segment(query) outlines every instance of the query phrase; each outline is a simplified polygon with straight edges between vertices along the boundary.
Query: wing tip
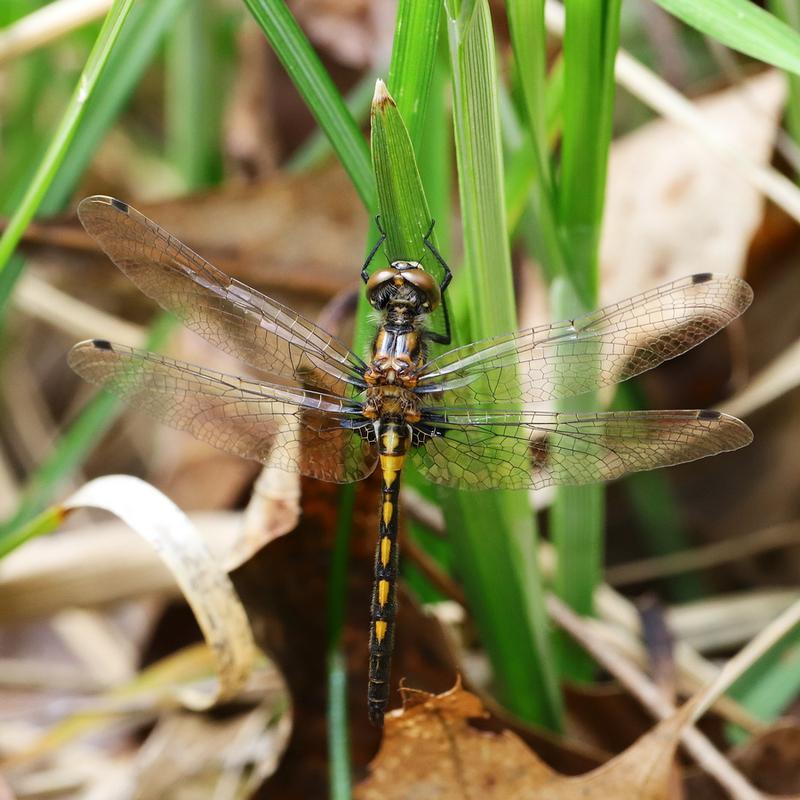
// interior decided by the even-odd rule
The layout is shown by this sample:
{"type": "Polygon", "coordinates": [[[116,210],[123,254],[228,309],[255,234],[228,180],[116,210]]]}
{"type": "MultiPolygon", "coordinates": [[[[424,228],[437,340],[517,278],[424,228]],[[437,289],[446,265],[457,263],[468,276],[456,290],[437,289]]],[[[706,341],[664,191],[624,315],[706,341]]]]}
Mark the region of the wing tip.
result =
{"type": "Polygon", "coordinates": [[[737,316],[743,313],[752,303],[754,296],[753,289],[745,280],[738,276],[725,273],[704,272],[691,275],[690,280],[693,286],[709,283],[726,284],[735,287],[736,291],[732,295],[732,305],[737,316]]]}
{"type": "Polygon", "coordinates": [[[67,356],[67,360],[68,364],[72,369],[80,374],[80,367],[83,363],[88,353],[100,351],[109,352],[113,352],[117,349],[110,341],[103,339],[89,339],[77,343],[71,348],[67,356]]]}
{"type": "Polygon", "coordinates": [[[100,195],[95,195],[84,198],[80,201],[77,208],[77,212],[82,224],[86,225],[84,217],[86,213],[90,208],[100,206],[110,207],[122,213],[126,214],[130,213],[131,207],[127,203],[112,196],[100,195]]]}
{"type": "Polygon", "coordinates": [[[751,429],[745,422],[734,416],[718,411],[705,409],[698,412],[697,419],[713,422],[717,422],[721,428],[726,429],[732,433],[735,432],[739,436],[733,437],[728,442],[729,446],[724,449],[727,451],[733,451],[744,447],[750,444],[754,440],[754,435],[751,429]]]}

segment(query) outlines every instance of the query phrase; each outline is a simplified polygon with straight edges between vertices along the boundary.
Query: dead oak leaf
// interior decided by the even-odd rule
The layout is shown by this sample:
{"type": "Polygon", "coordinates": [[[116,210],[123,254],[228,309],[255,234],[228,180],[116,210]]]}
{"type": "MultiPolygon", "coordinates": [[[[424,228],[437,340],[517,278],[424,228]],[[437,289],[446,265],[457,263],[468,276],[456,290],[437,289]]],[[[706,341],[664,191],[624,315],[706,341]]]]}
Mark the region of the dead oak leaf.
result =
{"type": "Polygon", "coordinates": [[[457,685],[441,696],[406,690],[404,710],[387,715],[382,747],[370,766],[370,775],[356,787],[355,800],[407,800],[434,797],[440,800],[475,798],[482,800],[512,800],[535,797],[539,800],[605,800],[609,798],[635,798],[639,800],[666,800],[674,795],[672,788],[674,756],[680,736],[691,715],[690,703],[656,726],[621,754],[599,768],[578,777],[560,775],[552,770],[511,731],[497,733],[479,729],[469,721],[489,716],[480,700],[457,685]]]}
{"type": "MultiPolygon", "coordinates": [[[[723,159],[710,155],[708,147],[674,121],[660,118],[615,141],[611,151],[601,252],[601,283],[604,301],[615,299],[699,270],[737,274],[743,271],[749,245],[763,215],[764,197],[746,176],[723,159]]],[[[783,75],[771,69],[730,88],[699,98],[695,104],[707,125],[718,131],[729,131],[740,151],[755,164],[768,165],[786,96],[786,81],[783,75]]]]}

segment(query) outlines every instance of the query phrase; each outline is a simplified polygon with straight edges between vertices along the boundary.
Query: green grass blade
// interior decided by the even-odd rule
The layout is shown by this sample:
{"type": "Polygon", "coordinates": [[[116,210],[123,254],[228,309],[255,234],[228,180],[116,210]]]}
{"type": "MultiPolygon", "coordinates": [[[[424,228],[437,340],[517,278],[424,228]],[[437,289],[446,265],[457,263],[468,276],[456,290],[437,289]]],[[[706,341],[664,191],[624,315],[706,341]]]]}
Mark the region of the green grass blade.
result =
{"type": "MultiPolygon", "coordinates": [[[[795,73],[787,73],[789,84],[789,96],[785,110],[786,116],[786,125],[789,133],[796,144],[800,144],[800,77],[795,73]]],[[[800,5],[794,0],[767,0],[767,7],[776,17],[789,26],[796,32],[800,32],[800,5]]]]}
{"type": "Polygon", "coordinates": [[[57,213],[66,205],[104,137],[122,110],[152,60],[165,34],[171,27],[188,0],[138,0],[127,19],[94,91],[88,101],[86,111],[80,126],[80,135],[75,137],[70,144],[66,157],[48,189],[40,208],[40,213],[46,215],[57,213]]]}
{"type": "Polygon", "coordinates": [[[494,45],[484,3],[479,0],[470,25],[464,27],[460,13],[454,10],[461,5],[455,0],[446,4],[453,76],[454,126],[466,255],[466,276],[471,285],[473,335],[482,337],[505,332],[516,327],[516,318],[505,212],[502,154],[499,133],[499,115],[496,83],[494,45]],[[499,189],[502,202],[496,202],[499,189]],[[457,32],[463,29],[463,38],[457,32]]]}
{"type": "MultiPolygon", "coordinates": [[[[563,122],[561,172],[558,190],[558,217],[564,244],[568,280],[557,278],[552,287],[552,306],[555,319],[575,317],[597,306],[599,275],[598,252],[602,219],[615,85],[613,72],[619,33],[620,0],[577,0],[567,6],[566,28],[563,43],[564,69],[563,122]]],[[[594,593],[602,572],[604,512],[604,495],[602,485],[559,487],[551,512],[551,532],[558,554],[556,592],[580,614],[592,614],[594,593]]],[[[594,673],[593,663],[569,637],[558,635],[561,672],[573,680],[589,680],[594,673]]],[[[596,397],[559,406],[574,411],[589,411],[597,408],[596,397]]]]}
{"type": "MultiPolygon", "coordinates": [[[[431,7],[438,5],[425,0],[401,0],[399,4],[390,74],[393,84],[413,110],[412,132],[419,138],[426,115],[433,60],[436,50],[439,9],[433,14],[431,7]]],[[[328,668],[328,698],[329,752],[331,763],[331,797],[341,800],[350,796],[346,708],[346,684],[341,673],[343,662],[339,630],[329,643],[328,668]]],[[[338,519],[337,549],[345,553],[332,569],[330,602],[334,604],[343,603],[347,564],[346,557],[347,533],[352,524],[352,500],[355,490],[352,486],[344,489],[338,519]]],[[[356,321],[354,348],[359,354],[366,352],[372,327],[369,321],[370,306],[361,292],[356,321]]],[[[397,242],[403,239],[403,232],[398,230],[396,213],[381,202],[380,208],[386,225],[392,230],[391,241],[397,242]]],[[[378,180],[371,179],[370,184],[380,192],[379,183],[385,188],[392,179],[386,177],[385,170],[376,170],[378,180]]],[[[374,224],[370,228],[369,249],[378,234],[374,224]]],[[[375,128],[373,126],[373,164],[375,128]]],[[[410,163],[414,163],[412,152],[410,163]]]]}
{"type": "Polygon", "coordinates": [[[549,183],[552,183],[549,168],[549,150],[547,146],[545,93],[546,85],[547,34],[544,19],[545,0],[508,0],[507,6],[514,57],[526,108],[531,136],[549,183]]]}
{"type": "MultiPolygon", "coordinates": [[[[63,210],[106,132],[111,126],[151,60],[160,41],[186,0],[141,0],[131,11],[108,58],[107,62],[87,103],[85,112],[80,121],[79,134],[73,137],[58,169],[53,176],[39,207],[39,213],[47,216],[63,210]]],[[[20,255],[14,255],[0,273],[0,325],[8,305],[8,300],[19,277],[24,269],[25,261],[20,255]]],[[[14,186],[5,186],[6,193],[13,194],[17,191],[14,186]]],[[[20,186],[19,195],[24,194],[24,188],[20,186]]]]}
{"type": "Polygon", "coordinates": [[[564,59],[564,120],[562,142],[561,176],[559,190],[559,216],[568,250],[568,271],[585,310],[594,308],[598,295],[598,248],[603,209],[615,86],[613,72],[619,29],[620,0],[579,0],[567,6],[566,27],[563,43],[564,59]]]}
{"type": "Polygon", "coordinates": [[[10,216],[21,200],[45,151],[50,139],[50,120],[41,120],[41,109],[66,104],[72,87],[71,75],[53,75],[53,53],[41,49],[5,67],[6,80],[10,90],[4,100],[4,117],[2,121],[2,133],[3,147],[0,163],[0,186],[2,190],[0,197],[0,208],[5,216],[10,216]]]}
{"type": "MultiPolygon", "coordinates": [[[[57,171],[67,152],[70,142],[75,135],[89,99],[105,66],[125,20],[135,0],[116,0],[107,16],[81,75],[72,97],[42,161],[39,166],[28,189],[0,239],[0,273],[6,267],[25,229],[37,211],[57,171]]],[[[0,306],[7,302],[8,296],[0,299],[0,306]]]]}
{"type": "Polygon", "coordinates": [[[389,74],[388,87],[391,92],[407,128],[416,152],[418,153],[424,127],[424,116],[428,106],[428,99],[436,58],[441,9],[440,3],[429,0],[402,0],[398,5],[394,41],[389,74]]]}
{"type": "Polygon", "coordinates": [[[418,170],[410,137],[398,108],[382,81],[378,81],[373,100],[371,118],[371,148],[381,215],[386,236],[385,250],[389,260],[408,259],[421,250],[422,241],[428,229],[431,217],[418,170]]]}
{"type": "MultiPolygon", "coordinates": [[[[503,126],[507,146],[506,191],[506,204],[509,232],[514,238],[524,214],[525,218],[525,235],[529,242],[532,255],[541,267],[548,282],[557,276],[566,274],[564,247],[561,240],[552,172],[549,162],[549,145],[555,138],[552,106],[561,99],[562,83],[558,78],[563,71],[560,67],[563,62],[557,61],[553,78],[546,82],[543,97],[537,99],[537,103],[545,106],[541,113],[545,121],[542,142],[532,135],[527,110],[525,123],[519,119],[510,98],[506,104],[506,119],[511,123],[503,126]],[[511,136],[511,130],[519,130],[518,136],[511,136]],[[544,159],[540,154],[543,150],[545,154],[544,159]]],[[[517,23],[515,39],[523,37],[519,23],[517,23]]],[[[524,82],[526,72],[519,71],[520,82],[524,82]]],[[[522,49],[526,46],[520,41],[517,48],[522,49]]]]}
{"type": "MultiPolygon", "coordinates": [[[[141,0],[131,11],[108,58],[107,62],[86,104],[86,109],[80,121],[80,135],[72,137],[66,153],[50,183],[37,213],[47,215],[63,210],[106,132],[111,126],[150,62],[160,41],[186,0],[141,0]]],[[[0,273],[0,323],[8,304],[8,300],[25,266],[25,259],[15,254],[0,273]]],[[[3,187],[9,196],[16,194],[23,195],[26,188],[8,185],[3,187]]]]}
{"type": "MultiPolygon", "coordinates": [[[[444,509],[458,567],[486,649],[491,658],[500,700],[521,717],[555,727],[561,723],[561,701],[556,681],[535,554],[536,535],[527,497],[522,493],[496,492],[480,495],[444,492],[444,509]]],[[[447,0],[446,9],[453,81],[454,124],[464,238],[466,266],[459,279],[468,283],[472,337],[483,337],[515,329],[516,322],[505,209],[494,43],[488,4],[483,0],[470,4],[447,0]]]]}
{"type": "Polygon", "coordinates": [[[16,528],[11,535],[0,538],[0,560],[15,549],[31,539],[57,530],[64,518],[64,509],[59,506],[52,506],[33,518],[27,523],[16,528]]]}
{"type": "Polygon", "coordinates": [[[355,501],[356,487],[352,485],[341,486],[337,512],[336,533],[329,580],[327,608],[328,626],[327,661],[328,705],[327,722],[330,783],[330,797],[334,800],[350,800],[352,783],[350,762],[347,707],[347,665],[342,642],[345,621],[348,573],[348,556],[355,501]]]}
{"type": "Polygon", "coordinates": [[[544,20],[544,0],[508,0],[507,6],[515,61],[527,116],[528,142],[517,152],[521,163],[512,166],[509,173],[518,179],[510,185],[506,201],[513,215],[511,224],[514,228],[524,207],[519,198],[526,196],[531,206],[538,254],[547,275],[563,274],[565,269],[564,257],[557,217],[555,201],[554,182],[550,164],[547,112],[546,47],[547,35],[544,20]],[[530,173],[532,185],[525,185],[527,177],[530,173]]]}
{"type": "Polygon", "coordinates": [[[740,52],[800,76],[800,34],[778,18],[748,0],[655,0],[660,6],[693,28],[740,52]]]}
{"type": "MultiPolygon", "coordinates": [[[[452,126],[449,111],[449,56],[446,30],[441,26],[438,35],[438,42],[428,97],[428,110],[423,116],[422,132],[415,140],[414,127],[409,129],[412,142],[424,140],[425,146],[415,150],[421,178],[432,216],[436,221],[437,240],[445,252],[452,252],[451,237],[453,159],[452,126]]],[[[415,122],[419,119],[420,115],[416,115],[415,122]]]]}
{"type": "MultiPolygon", "coordinates": [[[[43,213],[55,213],[65,205],[105,133],[111,125],[153,56],[164,33],[186,0],[146,0],[133,9],[108,60],[107,65],[88,103],[80,128],[80,135],[72,140],[62,166],[56,174],[40,207],[43,213]]],[[[87,406],[58,442],[53,453],[30,479],[12,519],[0,527],[0,536],[11,532],[52,500],[66,476],[79,466],[119,413],[121,406],[109,395],[98,394],[87,406]]],[[[12,271],[19,275],[25,263],[21,256],[15,255],[0,276],[0,287],[6,288],[3,297],[7,297],[13,284],[12,271]]],[[[162,318],[151,329],[150,345],[156,347],[167,337],[162,318]]]]}
{"type": "MultiPolygon", "coordinates": [[[[333,151],[330,141],[322,130],[316,128],[290,157],[284,165],[284,170],[291,173],[301,173],[317,167],[326,161],[333,151]]],[[[377,74],[370,72],[361,78],[345,98],[345,104],[348,111],[356,121],[359,126],[366,120],[369,114],[377,74]]]]}
{"type": "Polygon", "coordinates": [[[167,48],[167,90],[165,94],[165,109],[168,157],[182,177],[186,188],[194,189],[218,183],[222,171],[221,140],[220,68],[215,62],[214,33],[215,11],[206,0],[196,0],[183,10],[172,29],[167,48]]]}
{"type": "MultiPolygon", "coordinates": [[[[763,655],[729,690],[730,695],[757,718],[768,724],[776,722],[796,701],[800,690],[800,630],[795,628],[763,655]]],[[[741,729],[734,726],[728,726],[727,733],[730,740],[737,744],[745,741],[750,737],[741,729]]]]}
{"type": "Polygon", "coordinates": [[[308,40],[283,0],[245,0],[246,5],[265,34],[276,54],[323,131],[328,137],[343,166],[348,173],[365,207],[371,212],[376,208],[376,196],[367,143],[339,93],[308,40]]]}
{"type": "MultiPolygon", "coordinates": [[[[656,556],[685,551],[691,548],[691,540],[683,522],[676,498],[667,474],[662,471],[645,471],[631,474],[625,477],[623,485],[643,540],[643,545],[649,554],[656,556]]],[[[665,583],[666,593],[674,602],[689,602],[708,595],[710,590],[702,576],[694,573],[671,576],[665,583]]],[[[647,407],[647,398],[635,381],[627,381],[618,386],[611,408],[616,411],[628,411],[647,407]]]]}

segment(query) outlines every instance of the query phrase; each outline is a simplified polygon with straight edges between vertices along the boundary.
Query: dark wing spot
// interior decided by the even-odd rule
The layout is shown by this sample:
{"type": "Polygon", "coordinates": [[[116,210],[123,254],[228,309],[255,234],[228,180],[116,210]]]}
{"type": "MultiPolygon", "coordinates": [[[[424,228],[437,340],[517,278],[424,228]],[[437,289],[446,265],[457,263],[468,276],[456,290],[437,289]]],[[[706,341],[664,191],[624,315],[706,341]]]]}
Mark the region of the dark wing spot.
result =
{"type": "Polygon", "coordinates": [[[129,208],[128,204],[120,200],[115,198],[111,198],[111,205],[124,213],[128,214],[129,208]]]}
{"type": "Polygon", "coordinates": [[[707,272],[705,273],[699,273],[692,276],[692,281],[694,284],[698,284],[707,282],[711,280],[713,276],[712,273],[707,272]]]}
{"type": "Polygon", "coordinates": [[[698,419],[703,420],[716,420],[720,418],[721,414],[719,411],[707,410],[700,410],[698,413],[698,419]]]}
{"type": "Polygon", "coordinates": [[[97,349],[111,351],[113,351],[113,347],[110,341],[106,340],[98,339],[93,339],[92,342],[93,346],[97,349]]]}

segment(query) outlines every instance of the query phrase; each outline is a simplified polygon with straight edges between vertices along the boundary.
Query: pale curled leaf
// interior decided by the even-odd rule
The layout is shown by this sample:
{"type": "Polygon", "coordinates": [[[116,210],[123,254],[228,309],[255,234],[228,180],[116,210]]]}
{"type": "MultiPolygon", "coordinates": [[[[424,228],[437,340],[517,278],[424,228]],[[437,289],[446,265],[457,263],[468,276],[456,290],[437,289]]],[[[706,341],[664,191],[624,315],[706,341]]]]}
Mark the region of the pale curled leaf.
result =
{"type": "Polygon", "coordinates": [[[296,527],[300,514],[300,476],[272,466],[265,466],[257,479],[249,502],[245,510],[241,524],[230,540],[226,542],[225,563],[226,570],[231,571],[249,559],[270,542],[291,531],[296,527]]]}
{"type": "MultiPolygon", "coordinates": [[[[103,518],[71,526],[68,536],[42,536],[26,542],[4,558],[0,570],[0,624],[12,624],[56,614],[65,607],[91,608],[125,602],[156,594],[160,597],[170,599],[181,595],[171,572],[154,549],[118,518],[103,518]]],[[[216,562],[227,566],[236,562],[237,533],[243,524],[241,512],[206,512],[192,512],[190,520],[211,551],[216,562]]]]}
{"type": "Polygon", "coordinates": [[[253,640],[246,614],[229,579],[183,512],[165,496],[145,482],[131,476],[113,475],[96,479],[86,484],[63,504],[69,510],[87,507],[104,509],[121,518],[153,547],[172,573],[194,613],[205,638],[214,655],[218,677],[215,688],[181,688],[177,698],[188,707],[199,711],[234,696],[244,683],[251,670],[255,652],[253,640]]]}

